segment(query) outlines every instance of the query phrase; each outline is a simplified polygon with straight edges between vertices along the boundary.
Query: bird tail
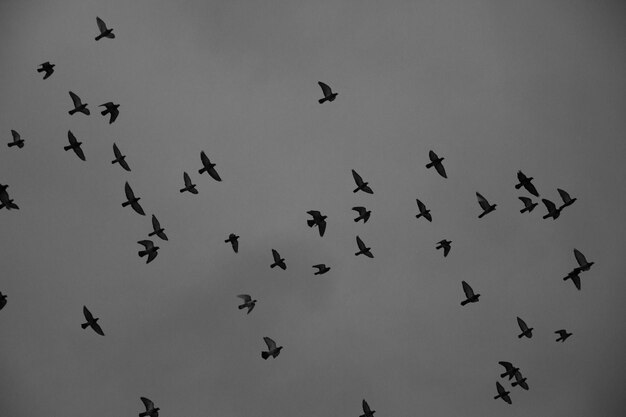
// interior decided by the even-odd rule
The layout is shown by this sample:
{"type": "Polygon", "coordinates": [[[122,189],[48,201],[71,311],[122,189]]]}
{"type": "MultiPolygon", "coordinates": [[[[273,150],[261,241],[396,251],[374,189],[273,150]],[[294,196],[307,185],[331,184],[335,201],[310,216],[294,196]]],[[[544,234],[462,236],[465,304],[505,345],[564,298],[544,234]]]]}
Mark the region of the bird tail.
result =
{"type": "Polygon", "coordinates": [[[241,305],[240,306],[239,304],[238,309],[242,309],[246,307],[246,305],[244,304],[241,305]]]}
{"type": "Polygon", "coordinates": [[[431,163],[426,164],[426,168],[430,168],[434,166],[434,162],[429,162],[431,163]]]}
{"type": "Polygon", "coordinates": [[[500,375],[501,379],[502,378],[506,377],[507,373],[506,372],[501,374],[500,375]]]}
{"type": "Polygon", "coordinates": [[[520,183],[515,185],[515,189],[520,189],[522,186],[522,184],[520,183]]]}
{"type": "Polygon", "coordinates": [[[122,203],[122,207],[125,207],[130,205],[132,203],[129,201],[125,201],[127,202],[122,203]]]}
{"type": "Polygon", "coordinates": [[[418,218],[422,217],[422,216],[421,212],[420,214],[418,214],[414,217],[418,218]]]}
{"type": "Polygon", "coordinates": [[[80,112],[86,115],[90,115],[90,113],[89,109],[85,108],[83,109],[81,109],[80,112]]]}
{"type": "Polygon", "coordinates": [[[360,216],[356,218],[355,217],[354,222],[358,222],[361,218],[361,216],[360,216]]]}
{"type": "Polygon", "coordinates": [[[523,333],[519,335],[518,334],[518,338],[522,338],[524,335],[524,333],[523,333]]]}
{"type": "Polygon", "coordinates": [[[318,100],[319,103],[321,104],[329,100],[327,99],[329,98],[324,97],[324,98],[318,100]]]}
{"type": "Polygon", "coordinates": [[[99,35],[96,37],[95,38],[96,41],[100,40],[103,36],[101,33],[100,35],[99,35]]]}
{"type": "Polygon", "coordinates": [[[279,264],[275,263],[272,263],[274,264],[270,265],[270,268],[273,268],[277,266],[279,264]]]}
{"type": "Polygon", "coordinates": [[[156,235],[157,232],[155,231],[152,232],[148,234],[149,237],[152,236],[156,235]]]}
{"type": "Polygon", "coordinates": [[[103,115],[103,116],[107,114],[108,112],[108,110],[106,109],[102,111],[101,110],[101,115],[103,115]]]}
{"type": "Polygon", "coordinates": [[[68,112],[71,116],[72,115],[75,114],[77,110],[75,109],[73,109],[68,112]]]}
{"type": "Polygon", "coordinates": [[[265,351],[261,353],[262,358],[266,361],[269,356],[269,352],[265,352],[265,351]]]}
{"type": "Polygon", "coordinates": [[[182,189],[180,189],[180,193],[182,193],[186,191],[189,191],[189,189],[190,188],[186,187],[182,189]]]}
{"type": "Polygon", "coordinates": [[[465,300],[460,303],[463,307],[464,306],[469,303],[469,300],[465,300]]]}
{"type": "Polygon", "coordinates": [[[12,142],[7,144],[9,148],[10,147],[17,146],[17,142],[12,142]]]}
{"type": "Polygon", "coordinates": [[[67,145],[69,146],[64,146],[64,150],[67,151],[73,148],[72,147],[71,145],[67,145]]]}
{"type": "Polygon", "coordinates": [[[482,213],[478,216],[479,219],[483,217],[488,213],[484,212],[482,213]]]}
{"type": "Polygon", "coordinates": [[[208,171],[207,169],[203,167],[203,168],[198,171],[200,175],[201,174],[205,172],[209,172],[208,171]]]}
{"type": "Polygon", "coordinates": [[[500,395],[496,395],[495,397],[494,395],[494,399],[497,399],[501,397],[500,395]]]}
{"type": "Polygon", "coordinates": [[[90,325],[87,323],[83,323],[82,325],[81,323],[81,328],[84,329],[85,329],[90,325]]]}
{"type": "Polygon", "coordinates": [[[354,193],[358,192],[360,188],[358,186],[357,188],[353,190],[353,194],[354,193]]]}
{"type": "Polygon", "coordinates": [[[37,72],[42,72],[45,70],[43,68],[39,68],[38,67],[37,72]]]}
{"type": "Polygon", "coordinates": [[[138,254],[141,257],[143,257],[147,255],[148,253],[148,251],[146,250],[141,250],[143,251],[139,251],[138,254]]]}
{"type": "Polygon", "coordinates": [[[524,213],[530,210],[527,209],[529,208],[524,207],[526,208],[521,209],[520,212],[520,213],[524,213]]]}
{"type": "Polygon", "coordinates": [[[315,223],[314,220],[309,220],[311,219],[307,220],[307,223],[309,227],[313,227],[315,223]]]}

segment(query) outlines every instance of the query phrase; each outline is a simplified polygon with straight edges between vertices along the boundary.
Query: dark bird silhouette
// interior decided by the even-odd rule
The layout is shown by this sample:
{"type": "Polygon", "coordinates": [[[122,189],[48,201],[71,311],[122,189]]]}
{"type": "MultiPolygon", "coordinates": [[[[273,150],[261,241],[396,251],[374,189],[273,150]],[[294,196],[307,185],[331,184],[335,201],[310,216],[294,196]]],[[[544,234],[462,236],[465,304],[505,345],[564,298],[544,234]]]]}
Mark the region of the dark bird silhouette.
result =
{"type": "Polygon", "coordinates": [[[145,397],[140,397],[140,398],[146,409],[146,411],[139,414],[139,417],[158,417],[158,412],[161,408],[155,408],[153,401],[145,397]]]}
{"type": "Polygon", "coordinates": [[[366,223],[370,217],[371,213],[372,212],[366,209],[367,208],[360,206],[356,206],[358,207],[353,207],[352,210],[357,211],[358,215],[358,217],[354,219],[354,222],[358,222],[359,220],[363,220],[363,223],[366,223]]]}
{"type": "Polygon", "coordinates": [[[581,282],[579,274],[581,270],[580,268],[575,268],[575,269],[568,273],[566,277],[563,278],[564,281],[568,281],[566,280],[571,279],[575,286],[578,290],[581,290],[581,282]]]}
{"type": "Polygon", "coordinates": [[[331,268],[326,266],[325,264],[317,264],[312,267],[317,269],[317,272],[314,273],[314,275],[321,275],[327,273],[331,268]]]}
{"type": "Polygon", "coordinates": [[[324,95],[324,98],[317,100],[321,104],[327,101],[331,101],[330,102],[334,101],[338,94],[337,93],[333,93],[331,88],[326,84],[318,80],[318,84],[321,88],[324,95]]]}
{"type": "Polygon", "coordinates": [[[6,306],[7,302],[7,295],[0,292],[0,310],[1,310],[6,306]]]}
{"type": "Polygon", "coordinates": [[[532,201],[530,198],[521,196],[519,197],[518,197],[523,203],[524,204],[524,208],[520,210],[520,213],[528,212],[532,212],[532,210],[539,204],[537,203],[532,201]]]}
{"type": "Polygon", "coordinates": [[[475,303],[479,301],[480,294],[475,294],[471,286],[464,281],[462,281],[462,287],[466,297],[466,299],[461,302],[462,307],[463,306],[469,303],[475,303]]]}
{"type": "Polygon", "coordinates": [[[544,218],[542,219],[548,219],[546,218],[552,217],[554,221],[555,220],[559,217],[560,213],[560,211],[553,202],[547,199],[542,199],[542,201],[546,207],[548,211],[548,213],[542,217],[544,218]]]}
{"type": "Polygon", "coordinates": [[[71,149],[81,160],[85,161],[86,159],[84,153],[81,148],[82,142],[78,142],[76,138],[72,132],[68,130],[68,136],[69,144],[71,145],[65,146],[64,145],[64,150],[67,151],[71,149]]]}
{"type": "Polygon", "coordinates": [[[359,250],[357,253],[355,253],[356,256],[360,255],[364,255],[370,258],[374,258],[373,254],[371,252],[371,248],[367,247],[364,243],[359,236],[356,236],[356,240],[359,250]]]}
{"type": "Polygon", "coordinates": [[[483,217],[489,213],[496,210],[496,208],[497,204],[495,204],[491,205],[480,193],[476,192],[477,199],[479,204],[483,211],[478,217],[478,218],[482,218],[483,217]]]}
{"type": "Polygon", "coordinates": [[[559,335],[559,336],[556,340],[556,342],[563,342],[573,334],[574,333],[568,333],[565,329],[561,329],[554,332],[555,333],[559,335]]]}
{"type": "Polygon", "coordinates": [[[594,262],[588,262],[586,258],[579,250],[575,249],[574,250],[574,255],[576,259],[577,263],[578,261],[580,271],[589,271],[592,265],[594,265],[594,262]]]}
{"type": "Polygon", "coordinates": [[[162,239],[163,240],[167,241],[168,239],[167,235],[164,232],[164,228],[161,227],[160,223],[154,214],[153,214],[151,219],[152,223],[153,230],[148,236],[150,237],[155,235],[162,239]]]}
{"type": "Polygon", "coordinates": [[[362,400],[362,404],[363,414],[359,417],[373,417],[373,416],[376,411],[371,409],[366,400],[364,399],[362,400]]]}
{"type": "Polygon", "coordinates": [[[198,171],[200,175],[201,174],[205,172],[209,172],[208,173],[214,180],[219,181],[217,182],[222,181],[221,178],[215,169],[216,164],[211,162],[207,156],[206,155],[204,151],[201,151],[201,161],[203,165],[203,168],[202,168],[198,171]]]}
{"type": "Polygon", "coordinates": [[[430,222],[432,222],[432,217],[430,213],[430,210],[426,208],[426,207],[419,199],[415,199],[420,213],[415,216],[417,218],[423,217],[429,221],[430,222]]]}
{"type": "Polygon", "coordinates": [[[135,196],[133,191],[128,182],[125,182],[125,193],[127,200],[126,202],[122,203],[122,206],[125,207],[129,205],[134,209],[134,211],[141,215],[146,215],[143,209],[139,203],[140,198],[135,196]]]}
{"type": "Polygon", "coordinates": [[[20,149],[24,147],[24,141],[21,137],[21,136],[17,131],[13,130],[11,130],[12,137],[12,141],[7,144],[8,147],[12,147],[16,146],[20,149]]]}
{"type": "Polygon", "coordinates": [[[119,163],[120,166],[125,170],[130,172],[131,170],[128,164],[125,160],[126,156],[122,154],[116,144],[114,142],[113,147],[113,149],[115,157],[115,159],[111,162],[112,164],[119,163]]]}
{"type": "Polygon", "coordinates": [[[515,189],[519,189],[523,186],[528,192],[536,197],[539,197],[539,194],[535,187],[531,182],[533,179],[533,177],[528,177],[520,171],[518,171],[517,176],[519,183],[515,185],[515,189]]]}
{"type": "Polygon", "coordinates": [[[510,362],[504,361],[497,362],[505,368],[505,372],[501,374],[500,373],[500,377],[504,378],[508,376],[509,380],[513,379],[515,372],[519,372],[519,368],[513,366],[510,362]]]}
{"type": "Polygon", "coordinates": [[[104,21],[98,17],[96,18],[97,22],[97,25],[100,32],[100,34],[95,38],[96,42],[104,37],[111,39],[115,38],[115,34],[111,33],[114,31],[113,30],[112,28],[107,28],[107,27],[104,21]]]}
{"type": "Polygon", "coordinates": [[[5,206],[7,210],[15,209],[19,209],[19,208],[10,197],[7,191],[8,187],[8,185],[4,185],[0,184],[0,209],[5,208],[5,206]]]}
{"type": "Polygon", "coordinates": [[[369,194],[373,194],[373,193],[372,189],[368,186],[369,182],[364,182],[361,176],[354,170],[352,170],[352,174],[355,182],[357,186],[357,188],[353,190],[353,193],[355,193],[359,191],[359,190],[369,194]]]}
{"type": "Polygon", "coordinates": [[[319,211],[315,210],[311,210],[306,212],[314,218],[307,221],[308,226],[312,228],[317,225],[320,236],[323,236],[327,225],[326,221],[327,215],[322,215],[319,211]]]}
{"type": "Polygon", "coordinates": [[[451,249],[451,241],[445,239],[440,241],[439,241],[435,248],[438,250],[443,248],[444,252],[444,257],[447,257],[451,249]]]}
{"type": "Polygon", "coordinates": [[[104,336],[103,330],[97,322],[98,322],[99,318],[94,318],[92,314],[86,307],[87,306],[83,306],[83,313],[86,320],[86,323],[81,324],[82,329],[86,329],[87,327],[91,327],[96,333],[102,336],[104,336]]]}
{"type": "Polygon", "coordinates": [[[250,313],[254,308],[256,304],[257,300],[255,299],[253,300],[251,296],[247,294],[240,294],[242,295],[237,295],[237,297],[242,299],[243,300],[243,304],[239,305],[238,307],[240,310],[246,308],[248,309],[247,314],[251,314],[250,313]]]}
{"type": "Polygon", "coordinates": [[[139,244],[143,246],[144,246],[145,250],[138,251],[138,255],[141,257],[148,256],[146,263],[147,264],[151,262],[158,255],[158,251],[159,247],[154,245],[154,243],[150,240],[143,240],[136,242],[139,244]]]}
{"type": "Polygon", "coordinates": [[[277,346],[275,342],[275,341],[268,337],[263,337],[263,339],[267,346],[268,350],[269,351],[264,351],[260,354],[265,361],[270,355],[274,358],[276,358],[279,354],[283,347],[282,346],[278,347],[277,346]]]}
{"type": "Polygon", "coordinates": [[[503,387],[499,382],[496,382],[496,386],[498,394],[498,395],[493,398],[495,399],[502,398],[503,400],[509,404],[513,404],[509,396],[510,392],[506,391],[503,387]]]}
{"type": "Polygon", "coordinates": [[[286,270],[286,266],[285,259],[280,257],[280,254],[274,249],[272,249],[272,254],[274,262],[274,263],[269,266],[272,268],[279,266],[281,269],[286,270]]]}
{"type": "Polygon", "coordinates": [[[578,199],[576,198],[571,198],[569,194],[565,191],[561,189],[557,188],[557,190],[563,202],[563,203],[559,208],[559,210],[563,210],[562,209],[571,205],[578,199]]]}
{"type": "Polygon", "coordinates": [[[235,234],[231,233],[229,236],[227,240],[225,240],[225,243],[230,243],[235,253],[238,253],[238,242],[239,236],[235,234]]]}
{"type": "Polygon", "coordinates": [[[533,328],[529,328],[525,322],[524,320],[523,320],[519,317],[517,317],[517,322],[522,332],[522,333],[518,335],[518,339],[523,337],[532,338],[532,332],[533,328]]]}
{"type": "Polygon", "coordinates": [[[436,153],[431,150],[430,152],[429,150],[429,158],[431,162],[426,165],[426,168],[430,168],[434,166],[436,170],[442,177],[447,178],[447,175],[444,167],[442,163],[442,161],[446,158],[439,158],[436,153]]]}
{"type": "Polygon", "coordinates": [[[80,112],[86,115],[90,115],[90,111],[87,107],[88,103],[82,103],[81,99],[76,94],[71,91],[69,91],[69,95],[70,95],[73,102],[74,108],[68,112],[71,116],[77,112],[80,112]]]}
{"type": "Polygon", "coordinates": [[[514,387],[519,385],[519,386],[525,390],[526,390],[530,389],[527,383],[527,378],[523,377],[520,371],[519,370],[514,373],[515,380],[511,385],[514,387]]]}
{"type": "Polygon", "coordinates": [[[45,72],[45,74],[43,78],[44,80],[48,78],[53,74],[54,70],[55,64],[52,64],[48,61],[41,64],[40,63],[40,68],[37,69],[37,72],[45,72]]]}
{"type": "Polygon", "coordinates": [[[185,171],[183,175],[185,187],[179,190],[182,193],[186,191],[189,192],[193,194],[198,194],[198,192],[196,188],[196,184],[193,184],[189,176],[185,171]]]}
{"type": "Polygon", "coordinates": [[[101,111],[101,115],[106,116],[108,113],[110,116],[109,124],[112,124],[117,118],[119,114],[119,110],[117,109],[121,106],[119,104],[115,104],[112,102],[107,102],[105,103],[100,105],[99,107],[105,107],[105,110],[101,111]]]}

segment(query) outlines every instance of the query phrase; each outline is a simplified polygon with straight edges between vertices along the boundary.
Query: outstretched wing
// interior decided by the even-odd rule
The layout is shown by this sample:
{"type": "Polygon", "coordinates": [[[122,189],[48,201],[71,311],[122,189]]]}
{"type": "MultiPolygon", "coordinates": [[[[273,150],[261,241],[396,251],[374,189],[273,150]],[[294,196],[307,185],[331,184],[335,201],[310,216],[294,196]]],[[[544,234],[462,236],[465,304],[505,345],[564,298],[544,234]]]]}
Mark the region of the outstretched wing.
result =
{"type": "Polygon", "coordinates": [[[322,220],[319,224],[318,222],[319,235],[323,237],[325,232],[326,226],[327,224],[325,220],[322,220]]]}
{"type": "Polygon", "coordinates": [[[119,149],[115,143],[114,142],[113,147],[114,155],[116,159],[119,159],[123,156],[122,155],[119,149]]]}
{"type": "Polygon", "coordinates": [[[577,273],[575,276],[574,274],[571,278],[575,286],[578,290],[581,290],[581,282],[580,277],[577,273]]]}
{"type": "Polygon", "coordinates": [[[143,245],[147,251],[153,248],[154,246],[153,242],[150,240],[142,240],[137,242],[137,243],[143,245]]]}
{"type": "Polygon", "coordinates": [[[263,339],[267,346],[270,351],[274,350],[276,348],[276,344],[275,341],[268,337],[263,337],[263,339]]]}
{"type": "Polygon", "coordinates": [[[363,180],[361,176],[354,170],[352,170],[352,174],[355,182],[359,187],[363,185],[363,180]]]}
{"type": "Polygon", "coordinates": [[[443,246],[444,252],[444,257],[446,257],[450,251],[451,250],[451,246],[448,244],[443,246]]]}
{"type": "Polygon", "coordinates": [[[521,196],[519,197],[518,197],[523,203],[525,207],[528,207],[532,205],[532,200],[529,198],[527,197],[521,196]]]}
{"type": "Polygon", "coordinates": [[[512,363],[505,361],[503,361],[497,362],[504,367],[507,372],[511,371],[513,368],[513,367],[512,363]]]}
{"type": "Polygon", "coordinates": [[[100,325],[96,322],[95,322],[91,324],[91,326],[96,333],[102,336],[104,336],[104,333],[100,325]]]}
{"type": "Polygon", "coordinates": [[[69,95],[70,95],[73,102],[75,108],[80,106],[82,105],[82,101],[81,100],[76,94],[71,91],[69,91],[69,95]]]}
{"type": "Polygon", "coordinates": [[[202,152],[201,150],[201,161],[204,167],[207,168],[208,168],[210,164],[210,160],[209,159],[203,150],[202,152]]]}
{"type": "Polygon", "coordinates": [[[252,299],[250,295],[246,294],[239,294],[241,295],[237,295],[237,297],[242,299],[244,302],[248,302],[252,299]]]}
{"type": "Polygon", "coordinates": [[[579,266],[583,267],[587,266],[588,263],[586,258],[579,250],[575,249],[574,250],[574,255],[579,265],[579,266]]]}
{"type": "Polygon", "coordinates": [[[77,140],[73,133],[72,132],[68,130],[68,139],[70,144],[73,145],[77,144],[77,140]]]}
{"type": "Polygon", "coordinates": [[[161,229],[160,223],[154,214],[153,213],[151,220],[154,232],[155,231],[157,231],[161,229]]]}
{"type": "Polygon", "coordinates": [[[447,175],[444,167],[442,163],[440,162],[436,162],[434,165],[436,170],[442,177],[447,178],[447,175]]]}
{"type": "Polygon", "coordinates": [[[146,411],[150,411],[150,410],[154,409],[154,403],[149,399],[145,397],[140,397],[140,398],[144,405],[146,409],[146,411]]]}
{"type": "Polygon", "coordinates": [[[520,319],[522,318],[517,317],[517,322],[521,330],[524,332],[528,330],[528,327],[524,320],[520,319]]]}
{"type": "Polygon", "coordinates": [[[107,27],[104,21],[98,17],[96,18],[98,27],[101,33],[107,31],[107,27]]]}
{"type": "Polygon", "coordinates": [[[560,196],[564,203],[567,203],[571,201],[571,198],[569,194],[565,191],[561,189],[557,188],[557,190],[560,196]]]}
{"type": "Polygon", "coordinates": [[[490,207],[490,205],[488,201],[480,193],[476,192],[477,199],[480,206],[483,210],[488,210],[490,207]]]}
{"type": "Polygon", "coordinates": [[[366,248],[366,247],[364,243],[359,236],[356,236],[356,241],[359,249],[361,250],[365,250],[366,248]]]}
{"type": "Polygon", "coordinates": [[[272,249],[272,255],[275,263],[276,261],[276,263],[280,262],[280,254],[274,249],[272,249]]]}
{"type": "Polygon", "coordinates": [[[13,130],[11,130],[11,132],[13,139],[14,142],[18,142],[19,141],[21,137],[19,133],[17,131],[13,130]]]}
{"type": "Polygon", "coordinates": [[[418,199],[416,199],[416,202],[418,206],[418,208],[421,214],[425,214],[423,213],[427,210],[425,205],[418,199]]]}
{"type": "Polygon", "coordinates": [[[537,190],[533,184],[529,182],[530,183],[525,184],[525,188],[526,188],[528,192],[537,197],[539,196],[539,194],[537,190]]]}
{"type": "Polygon", "coordinates": [[[553,212],[557,211],[556,206],[553,202],[547,199],[542,199],[542,201],[546,207],[549,213],[553,213],[553,212]]]}
{"type": "Polygon", "coordinates": [[[134,193],[128,182],[126,182],[125,185],[125,193],[126,197],[129,201],[134,199],[135,198],[134,193]]]}
{"type": "Polygon", "coordinates": [[[184,178],[184,183],[186,187],[191,187],[193,185],[187,172],[184,172],[183,176],[184,178]]]}
{"type": "Polygon", "coordinates": [[[364,398],[362,401],[362,405],[363,411],[365,415],[369,415],[371,414],[371,410],[368,404],[364,398]]]}
{"type": "Polygon", "coordinates": [[[364,207],[359,206],[357,207],[353,207],[352,210],[357,211],[359,215],[360,216],[361,216],[366,212],[366,208],[364,207]]]}
{"type": "Polygon", "coordinates": [[[85,318],[88,322],[92,322],[93,320],[93,316],[90,311],[85,307],[87,306],[83,306],[83,313],[85,318]]]}
{"type": "Polygon", "coordinates": [[[437,160],[438,158],[437,154],[434,151],[430,150],[429,153],[429,159],[433,162],[437,160]]]}
{"type": "Polygon", "coordinates": [[[327,97],[331,95],[332,93],[332,91],[330,87],[326,84],[320,81],[318,81],[318,85],[320,86],[325,97],[327,97]]]}
{"type": "Polygon", "coordinates": [[[79,146],[75,147],[73,149],[75,153],[81,160],[85,161],[86,159],[83,151],[81,147],[79,146]]]}
{"type": "Polygon", "coordinates": [[[517,177],[520,183],[522,183],[527,180],[527,178],[525,174],[523,174],[521,170],[517,172],[517,177]]]}
{"type": "Polygon", "coordinates": [[[474,296],[474,292],[470,285],[467,282],[463,281],[462,280],[462,284],[463,290],[467,298],[470,298],[474,296]]]}
{"type": "Polygon", "coordinates": [[[219,182],[222,181],[221,178],[218,173],[213,166],[208,170],[209,175],[214,179],[219,182]]]}

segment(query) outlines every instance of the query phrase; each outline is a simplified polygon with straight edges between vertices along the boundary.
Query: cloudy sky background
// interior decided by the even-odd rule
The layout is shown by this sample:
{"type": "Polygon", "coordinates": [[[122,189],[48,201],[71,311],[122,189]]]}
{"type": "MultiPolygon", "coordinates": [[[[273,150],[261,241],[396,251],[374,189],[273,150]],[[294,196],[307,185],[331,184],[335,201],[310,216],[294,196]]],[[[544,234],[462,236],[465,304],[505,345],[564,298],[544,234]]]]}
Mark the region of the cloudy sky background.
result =
{"type": "Polygon", "coordinates": [[[0,415],[15,417],[39,415],[132,415],[143,410],[139,396],[152,398],[165,416],[359,416],[363,397],[380,416],[441,416],[618,415],[624,404],[625,282],[626,86],[626,5],[619,1],[199,1],[4,1],[0,3],[0,138],[7,143],[13,128],[27,141],[23,149],[0,147],[0,179],[21,210],[0,212],[1,291],[10,297],[0,316],[0,415]],[[542,197],[558,201],[557,186],[579,200],[556,221],[541,219],[545,207],[521,216],[515,174],[519,168],[532,177],[542,197]],[[492,399],[502,360],[512,361],[528,378],[530,391],[512,388],[513,406],[492,399]],[[138,242],[151,232],[150,215],[156,213],[170,238],[150,265],[137,256],[138,242]],[[582,292],[560,279],[575,266],[574,247],[597,263],[582,275],[582,292]],[[148,215],[143,217],[122,206],[124,181],[130,182],[148,215]],[[223,183],[198,175],[201,149],[216,163],[223,183]],[[106,337],[81,329],[83,304],[99,317],[106,337]],[[325,237],[305,226],[311,208],[329,215],[325,237]],[[448,180],[425,168],[430,148],[445,158],[448,180]],[[285,347],[278,359],[262,361],[263,336],[269,336],[285,347]],[[68,115],[71,89],[88,103],[92,116],[68,115]],[[111,126],[95,106],[110,100],[121,104],[119,119],[111,126]],[[83,144],[86,162],[63,150],[70,129],[83,144]],[[249,293],[260,301],[249,317],[237,309],[236,294],[249,293]],[[335,102],[319,105],[318,79],[328,83],[340,94],[335,102]],[[353,194],[352,168],[369,181],[375,195],[353,194]],[[476,190],[498,205],[497,211],[479,220],[476,190]],[[95,42],[97,15],[113,28],[117,39],[95,42]],[[461,307],[463,279],[482,295],[479,303],[461,307]],[[131,173],[111,164],[113,141],[127,157],[131,173]],[[356,234],[372,247],[375,259],[354,256],[356,234]],[[191,173],[200,195],[181,194],[183,170],[191,173]],[[433,223],[415,219],[417,197],[433,211],[433,223]],[[516,315],[536,329],[533,339],[519,340],[516,315]],[[356,204],[374,210],[368,224],[352,222],[356,204]],[[287,271],[270,269],[272,247],[286,257],[287,271]],[[44,82],[35,67],[48,60],[56,64],[55,73],[44,82]],[[223,242],[231,231],[241,236],[239,255],[223,242]],[[444,237],[454,242],[447,259],[433,246],[444,237]],[[554,331],[564,327],[575,334],[565,344],[556,344],[554,331]],[[330,274],[314,278],[312,264],[331,265],[330,274]]]}

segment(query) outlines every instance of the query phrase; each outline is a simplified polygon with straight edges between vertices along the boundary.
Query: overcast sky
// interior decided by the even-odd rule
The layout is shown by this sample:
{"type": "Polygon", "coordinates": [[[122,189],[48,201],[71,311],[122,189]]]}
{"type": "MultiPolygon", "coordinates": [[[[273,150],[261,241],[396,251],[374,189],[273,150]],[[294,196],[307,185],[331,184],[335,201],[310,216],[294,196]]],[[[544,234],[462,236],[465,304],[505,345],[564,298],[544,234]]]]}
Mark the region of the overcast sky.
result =
{"type": "Polygon", "coordinates": [[[13,128],[26,140],[23,150],[0,145],[0,179],[21,210],[0,210],[1,289],[9,303],[0,313],[0,416],[131,416],[143,411],[139,396],[152,398],[164,416],[360,416],[363,397],[380,416],[614,416],[623,411],[625,390],[626,186],[626,5],[620,1],[206,1],[55,1],[4,0],[0,4],[0,142],[9,142],[13,128]],[[544,205],[524,216],[515,186],[517,169],[532,177],[542,197],[558,201],[557,186],[579,199],[555,221],[542,219],[544,205]],[[512,406],[493,398],[501,369],[504,359],[520,367],[531,389],[511,388],[512,406]],[[136,254],[151,228],[150,217],[154,212],[170,237],[149,266],[136,254]],[[561,279],[576,265],[574,247],[596,264],[582,275],[582,292],[561,279]],[[126,180],[134,189],[148,215],[143,217],[122,205],[126,180]],[[307,211],[316,209],[329,216],[325,237],[306,226],[307,211]],[[106,337],[81,329],[83,304],[99,318],[106,337]],[[223,182],[199,174],[201,149],[216,163],[223,182]],[[445,158],[448,180],[425,168],[431,149],[445,158]],[[63,150],[70,129],[83,144],[86,162],[63,150]],[[262,361],[263,335],[285,347],[278,358],[262,361]],[[121,104],[119,118],[111,126],[96,106],[109,101],[121,104]],[[70,89],[89,103],[91,115],[71,115],[70,89]],[[496,211],[479,220],[476,190],[498,205],[496,211]],[[372,186],[375,195],[353,194],[352,168],[372,186]],[[482,295],[479,303],[461,307],[463,279],[482,295]],[[260,301],[249,316],[237,309],[239,293],[249,293],[260,301]],[[334,102],[319,105],[319,79],[340,93],[334,102]],[[351,208],[360,204],[374,211],[368,224],[354,223],[351,208]],[[97,41],[96,15],[113,28],[116,38],[97,41]],[[132,173],[111,164],[114,141],[126,156],[132,173]],[[185,170],[198,186],[199,195],[179,194],[185,170]],[[433,223],[415,218],[417,197],[432,210],[433,223]],[[355,257],[357,234],[372,248],[375,258],[355,257]],[[518,339],[517,315],[535,329],[533,339],[518,339]],[[45,60],[56,64],[55,73],[44,82],[35,70],[45,60]],[[287,270],[270,269],[272,247],[286,259],[287,270]],[[454,243],[447,259],[434,246],[444,237],[454,243]],[[574,334],[566,343],[556,343],[553,331],[564,328],[574,334]],[[241,236],[238,255],[224,241],[231,232],[241,236]],[[312,276],[317,262],[333,268],[324,276],[312,276]]]}

